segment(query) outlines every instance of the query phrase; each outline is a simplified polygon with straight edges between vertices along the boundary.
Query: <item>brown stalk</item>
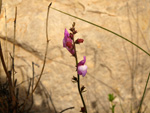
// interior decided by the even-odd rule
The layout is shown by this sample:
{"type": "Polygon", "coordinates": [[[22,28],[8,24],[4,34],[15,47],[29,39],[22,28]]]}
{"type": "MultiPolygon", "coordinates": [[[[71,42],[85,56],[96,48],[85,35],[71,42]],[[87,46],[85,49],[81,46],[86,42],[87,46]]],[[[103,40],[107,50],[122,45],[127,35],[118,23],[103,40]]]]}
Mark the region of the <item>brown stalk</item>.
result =
{"type": "Polygon", "coordinates": [[[15,13],[14,26],[14,38],[13,43],[14,41],[13,46],[13,53],[12,66],[13,74],[12,72],[13,76],[13,87],[14,85],[14,79],[15,71],[14,67],[15,57],[15,47],[16,33],[16,27],[17,13],[17,6],[15,9],[15,13]]]}
{"type": "Polygon", "coordinates": [[[48,36],[48,20],[49,14],[49,10],[52,4],[51,2],[48,7],[47,13],[46,24],[46,47],[44,59],[42,69],[40,75],[36,84],[29,96],[28,95],[24,103],[23,104],[22,110],[24,110],[25,105],[30,96],[33,95],[33,94],[37,87],[39,83],[43,73],[45,66],[46,62],[46,58],[47,54],[49,41],[48,36]]]}
{"type": "Polygon", "coordinates": [[[6,42],[5,45],[6,54],[4,55],[6,59],[7,62],[6,63],[6,66],[8,68],[8,49],[7,49],[8,36],[7,36],[7,14],[6,14],[6,8],[5,8],[5,35],[6,35],[6,37],[4,42],[6,42]],[[5,55],[6,55],[6,56],[5,55]]]}
{"type": "Polygon", "coordinates": [[[47,13],[46,24],[46,41],[47,45],[46,43],[46,48],[44,60],[42,69],[38,80],[32,92],[33,94],[34,92],[37,87],[43,73],[45,66],[46,62],[46,58],[47,54],[49,41],[48,36],[48,23],[49,11],[50,7],[52,4],[51,2],[48,7],[47,13]]]}

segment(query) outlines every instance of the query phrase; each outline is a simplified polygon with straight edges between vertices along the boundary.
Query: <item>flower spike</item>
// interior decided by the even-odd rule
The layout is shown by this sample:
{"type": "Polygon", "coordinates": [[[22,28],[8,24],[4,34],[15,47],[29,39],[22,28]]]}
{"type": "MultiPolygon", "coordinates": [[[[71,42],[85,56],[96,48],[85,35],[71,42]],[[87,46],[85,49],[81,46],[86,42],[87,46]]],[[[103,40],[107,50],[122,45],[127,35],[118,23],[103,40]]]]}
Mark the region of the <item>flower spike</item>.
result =
{"type": "Polygon", "coordinates": [[[75,51],[73,45],[72,38],[71,40],[70,35],[66,29],[65,29],[63,43],[63,47],[64,47],[74,56],[75,55],[75,51]]]}

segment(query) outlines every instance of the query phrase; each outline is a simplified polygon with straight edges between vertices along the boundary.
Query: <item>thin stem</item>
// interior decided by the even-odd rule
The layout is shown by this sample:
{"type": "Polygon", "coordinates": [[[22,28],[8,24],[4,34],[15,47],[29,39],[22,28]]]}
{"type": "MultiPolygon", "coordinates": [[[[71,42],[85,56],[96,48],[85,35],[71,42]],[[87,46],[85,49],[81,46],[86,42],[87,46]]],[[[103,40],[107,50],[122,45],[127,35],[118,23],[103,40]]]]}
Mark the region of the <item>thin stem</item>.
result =
{"type": "Polygon", "coordinates": [[[111,107],[112,113],[114,113],[114,106],[113,108],[114,105],[112,101],[111,103],[112,109],[111,107]]]}
{"type": "MultiPolygon", "coordinates": [[[[78,88],[78,89],[82,102],[85,109],[85,113],[87,113],[86,105],[85,104],[84,99],[82,95],[82,93],[80,87],[80,76],[77,72],[78,82],[77,80],[78,88]]],[[[74,40],[74,36],[73,38],[73,42],[75,53],[76,66],[77,68],[78,63],[78,59],[76,49],[75,41],[74,40]]]]}
{"type": "Polygon", "coordinates": [[[82,93],[80,89],[80,76],[81,75],[77,74],[78,78],[78,89],[82,102],[85,109],[85,112],[87,113],[87,109],[85,104],[84,99],[82,95],[82,93]]]}
{"type": "Polygon", "coordinates": [[[70,107],[68,108],[67,108],[61,111],[60,113],[62,113],[68,110],[73,109],[74,109],[74,107],[70,107]]]}
{"type": "Polygon", "coordinates": [[[5,47],[6,45],[6,65],[8,69],[8,53],[7,44],[8,40],[7,31],[7,20],[6,7],[5,9],[5,32],[6,38],[5,39],[6,43],[5,47]]]}
{"type": "Polygon", "coordinates": [[[138,111],[138,113],[142,112],[141,111],[142,104],[144,99],[147,87],[147,85],[149,81],[150,73],[149,73],[145,87],[142,98],[140,104],[138,111]]]}
{"type": "Polygon", "coordinates": [[[47,13],[46,24],[46,47],[44,59],[42,69],[37,82],[36,82],[35,86],[29,96],[28,95],[23,105],[22,110],[23,112],[26,102],[27,102],[27,98],[28,100],[30,96],[32,96],[38,85],[43,74],[44,68],[45,68],[46,60],[48,49],[49,42],[48,35],[48,20],[49,14],[49,10],[52,4],[51,2],[48,7],[47,13]]]}
{"type": "Polygon", "coordinates": [[[46,24],[46,41],[47,39],[46,43],[47,41],[46,48],[45,55],[42,69],[40,75],[40,76],[34,88],[32,93],[33,93],[38,85],[39,82],[43,73],[46,61],[46,59],[48,48],[49,41],[48,38],[48,24],[49,10],[52,3],[50,3],[48,7],[47,15],[46,24]]]}
{"type": "Polygon", "coordinates": [[[150,53],[149,53],[145,50],[136,44],[124,37],[108,29],[98,25],[89,21],[83,19],[76,16],[74,16],[68,13],[62,11],[55,8],[51,7],[52,9],[67,15],[80,20],[95,26],[109,32],[123,39],[132,44],[141,50],[149,56],[150,56],[150,53]]]}
{"type": "Polygon", "coordinates": [[[14,67],[15,59],[15,47],[16,33],[16,26],[17,12],[17,6],[15,9],[15,13],[14,26],[14,34],[13,47],[13,55],[12,66],[13,70],[12,68],[13,72],[12,75],[13,73],[13,86],[14,84],[14,79],[15,71],[14,67]]]}

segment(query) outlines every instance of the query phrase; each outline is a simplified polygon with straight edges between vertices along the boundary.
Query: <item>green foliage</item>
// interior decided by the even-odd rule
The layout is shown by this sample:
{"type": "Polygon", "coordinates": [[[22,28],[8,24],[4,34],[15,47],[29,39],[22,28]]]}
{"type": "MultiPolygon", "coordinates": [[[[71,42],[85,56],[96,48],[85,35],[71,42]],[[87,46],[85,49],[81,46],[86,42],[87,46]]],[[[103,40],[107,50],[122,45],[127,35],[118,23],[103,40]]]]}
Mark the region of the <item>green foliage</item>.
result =
{"type": "Polygon", "coordinates": [[[115,106],[116,106],[113,102],[116,97],[117,96],[115,96],[112,94],[108,94],[108,100],[110,101],[111,105],[110,110],[111,108],[112,113],[116,112],[115,111],[115,106]]]}
{"type": "Polygon", "coordinates": [[[112,102],[113,102],[113,100],[117,97],[112,94],[108,94],[109,101],[112,102]]]}
{"type": "Polygon", "coordinates": [[[115,106],[117,105],[112,105],[111,109],[112,111],[112,113],[114,113],[115,109],[115,106]]]}

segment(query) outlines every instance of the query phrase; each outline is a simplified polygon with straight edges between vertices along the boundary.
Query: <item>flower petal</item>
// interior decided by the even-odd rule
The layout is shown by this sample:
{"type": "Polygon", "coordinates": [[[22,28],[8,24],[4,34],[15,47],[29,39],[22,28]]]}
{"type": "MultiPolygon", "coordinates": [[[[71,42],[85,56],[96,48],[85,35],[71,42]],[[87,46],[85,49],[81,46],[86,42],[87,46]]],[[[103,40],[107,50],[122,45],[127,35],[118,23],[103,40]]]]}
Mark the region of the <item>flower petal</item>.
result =
{"type": "Polygon", "coordinates": [[[69,34],[66,28],[64,34],[65,37],[63,38],[67,39],[69,36],[69,34]]]}
{"type": "Polygon", "coordinates": [[[63,47],[66,47],[66,42],[64,37],[63,42],[63,47]]]}
{"type": "Polygon", "coordinates": [[[69,37],[70,35],[67,30],[68,29],[65,29],[63,43],[63,47],[64,47],[73,55],[75,55],[75,52],[72,45],[72,39],[69,37]]]}
{"type": "Polygon", "coordinates": [[[75,53],[74,49],[71,49],[67,47],[67,50],[73,55],[75,55],[75,53]]]}
{"type": "Polygon", "coordinates": [[[67,29],[65,29],[63,42],[63,47],[66,47],[67,42],[73,43],[72,42],[72,41],[69,37],[70,34],[68,33],[67,29]]]}
{"type": "Polygon", "coordinates": [[[78,74],[83,76],[84,77],[86,75],[87,71],[87,66],[85,65],[81,65],[79,66],[78,67],[78,71],[77,69],[78,74]]]}
{"type": "Polygon", "coordinates": [[[85,58],[77,64],[79,65],[77,66],[84,65],[86,61],[86,56],[82,57],[85,58]]]}

